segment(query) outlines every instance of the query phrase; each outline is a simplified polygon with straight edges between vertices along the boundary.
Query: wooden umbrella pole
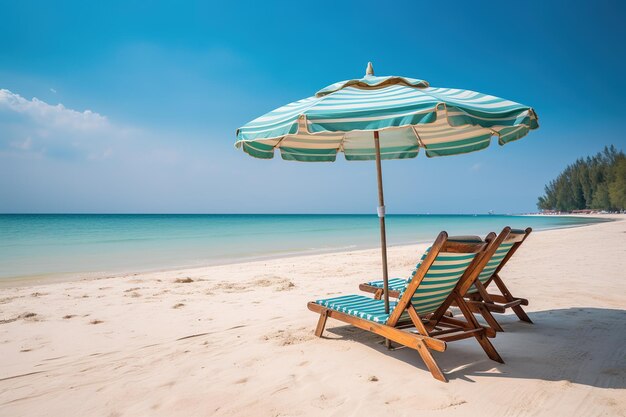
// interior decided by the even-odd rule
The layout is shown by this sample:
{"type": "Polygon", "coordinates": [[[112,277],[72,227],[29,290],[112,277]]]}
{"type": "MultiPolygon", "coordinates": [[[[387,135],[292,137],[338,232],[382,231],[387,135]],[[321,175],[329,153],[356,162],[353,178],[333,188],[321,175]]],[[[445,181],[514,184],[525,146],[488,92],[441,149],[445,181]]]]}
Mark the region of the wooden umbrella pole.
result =
{"type": "Polygon", "coordinates": [[[378,183],[378,196],[379,200],[378,215],[380,223],[381,246],[383,273],[383,278],[385,313],[388,314],[390,310],[389,305],[388,275],[387,258],[386,236],[385,223],[385,210],[383,188],[381,159],[379,137],[379,132],[374,130],[374,138],[376,154],[377,179],[378,183]]]}

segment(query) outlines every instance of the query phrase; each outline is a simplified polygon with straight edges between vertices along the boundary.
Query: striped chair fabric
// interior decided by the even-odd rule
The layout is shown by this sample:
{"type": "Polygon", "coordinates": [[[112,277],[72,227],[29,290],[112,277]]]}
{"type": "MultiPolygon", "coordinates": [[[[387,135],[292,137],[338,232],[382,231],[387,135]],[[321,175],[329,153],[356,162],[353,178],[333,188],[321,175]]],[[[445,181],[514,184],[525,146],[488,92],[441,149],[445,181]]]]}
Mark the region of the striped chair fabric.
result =
{"type": "MultiPolygon", "coordinates": [[[[411,302],[418,314],[422,315],[434,312],[444,301],[450,294],[475,257],[476,253],[452,253],[440,252],[431,266],[412,297],[411,302]]],[[[417,269],[412,272],[412,279],[417,271],[417,269]]],[[[403,290],[400,295],[400,299],[404,292],[403,290]]]]}
{"type": "MultiPolygon", "coordinates": [[[[398,292],[403,293],[411,279],[399,278],[390,278],[388,281],[388,286],[389,290],[398,292]]],[[[420,266],[422,262],[426,257],[431,247],[428,247],[420,259],[415,268],[411,274],[411,277],[413,276],[415,272],[420,266]]],[[[368,285],[379,288],[384,288],[384,281],[382,280],[373,281],[367,282],[367,286],[368,285]]]]}
{"type": "MultiPolygon", "coordinates": [[[[392,278],[388,280],[388,287],[390,291],[396,291],[402,293],[411,279],[399,278],[392,278]]],[[[447,241],[470,243],[478,243],[483,241],[480,237],[472,235],[468,235],[466,236],[452,236],[448,237],[447,241]]],[[[381,280],[367,282],[366,284],[378,288],[383,288],[385,283],[381,280]]],[[[427,255],[431,247],[428,247],[420,259],[415,269],[416,270],[420,267],[421,263],[427,255]]],[[[411,276],[413,276],[414,270],[413,272],[411,276]]]]}
{"type": "MultiPolygon", "coordinates": [[[[390,291],[403,292],[408,284],[409,280],[405,278],[390,278],[388,281],[388,287],[390,291]]],[[[376,281],[371,281],[366,284],[372,286],[383,289],[384,285],[383,280],[378,280],[376,281]]]]}
{"type": "MultiPolygon", "coordinates": [[[[412,298],[411,302],[418,314],[422,315],[434,312],[442,304],[452,291],[477,254],[440,252],[429,269],[412,298]]],[[[378,300],[362,295],[347,295],[328,299],[317,300],[316,303],[338,311],[375,322],[385,324],[389,318],[389,314],[384,313],[384,300],[378,300]]],[[[397,302],[390,302],[390,312],[396,307],[397,302]]],[[[412,273],[413,278],[422,261],[412,273]]],[[[406,289],[406,285],[401,291],[400,299],[406,289]]]]}
{"type": "MultiPolygon", "coordinates": [[[[479,274],[478,279],[483,285],[489,280],[513,246],[516,243],[522,240],[525,235],[525,231],[513,229],[510,233],[509,238],[505,239],[500,245],[481,273],[479,274]]],[[[468,291],[468,293],[474,293],[478,291],[474,285],[468,291]]]]}
{"type": "MultiPolygon", "coordinates": [[[[331,309],[358,317],[375,322],[385,324],[389,318],[390,314],[385,313],[384,300],[378,300],[362,295],[347,295],[327,299],[317,300],[316,303],[331,309]]],[[[390,301],[390,313],[394,309],[397,303],[396,301],[390,301]]]]}

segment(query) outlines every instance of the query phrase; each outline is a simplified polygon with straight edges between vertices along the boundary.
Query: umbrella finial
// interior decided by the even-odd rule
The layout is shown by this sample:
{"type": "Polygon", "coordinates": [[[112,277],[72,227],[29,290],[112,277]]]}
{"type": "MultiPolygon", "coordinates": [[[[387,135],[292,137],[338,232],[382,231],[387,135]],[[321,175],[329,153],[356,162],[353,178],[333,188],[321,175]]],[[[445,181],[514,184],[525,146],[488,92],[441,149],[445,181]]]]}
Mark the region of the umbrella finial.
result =
{"type": "Polygon", "coordinates": [[[368,62],[367,68],[366,71],[366,76],[373,76],[374,74],[373,66],[371,62],[368,62]]]}

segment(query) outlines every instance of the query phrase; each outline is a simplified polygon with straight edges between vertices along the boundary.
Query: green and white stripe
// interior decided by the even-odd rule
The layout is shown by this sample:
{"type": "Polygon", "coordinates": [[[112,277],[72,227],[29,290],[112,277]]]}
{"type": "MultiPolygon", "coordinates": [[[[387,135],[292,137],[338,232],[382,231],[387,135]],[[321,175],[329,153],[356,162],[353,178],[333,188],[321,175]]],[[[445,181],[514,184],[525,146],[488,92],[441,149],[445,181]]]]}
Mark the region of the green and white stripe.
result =
{"type": "MultiPolygon", "coordinates": [[[[418,314],[422,315],[434,312],[443,303],[453,290],[475,257],[476,253],[452,253],[440,252],[426,274],[412,297],[411,302],[418,314]]],[[[412,274],[412,278],[417,271],[417,268],[412,274]]],[[[404,293],[401,291],[400,299],[404,293]]]]}
{"type": "Polygon", "coordinates": [[[488,147],[493,136],[497,136],[501,145],[519,139],[538,126],[537,116],[533,109],[524,105],[492,96],[467,90],[429,87],[427,82],[403,77],[378,77],[367,75],[362,79],[342,81],[320,90],[316,95],[273,110],[238,129],[236,147],[257,158],[273,158],[275,148],[279,148],[283,159],[301,161],[335,161],[337,152],[343,152],[347,160],[375,160],[373,131],[379,131],[382,159],[414,158],[423,147],[428,157],[453,155],[477,151],[488,147]]]}
{"type": "MultiPolygon", "coordinates": [[[[405,278],[388,278],[388,289],[391,291],[403,292],[406,288],[409,281],[405,278]]],[[[378,288],[384,288],[384,280],[376,280],[374,281],[367,282],[367,285],[378,288]]]]}
{"type": "MultiPolygon", "coordinates": [[[[516,242],[522,241],[525,235],[525,232],[515,230],[510,233],[508,238],[503,241],[497,249],[480,274],[479,273],[478,279],[483,285],[486,284],[495,272],[516,242]]],[[[476,287],[472,286],[468,291],[468,293],[473,293],[478,291],[476,287]]]]}
{"type": "MultiPolygon", "coordinates": [[[[450,294],[477,254],[468,254],[439,252],[411,299],[411,303],[419,315],[423,315],[434,312],[446,299],[450,294]]],[[[384,301],[361,295],[347,295],[326,299],[317,300],[316,303],[341,312],[379,323],[386,323],[391,313],[385,313],[384,301]]],[[[397,279],[397,290],[401,292],[400,299],[406,289],[409,281],[397,279]]],[[[415,275],[428,251],[424,255],[413,272],[411,278],[415,275]]],[[[397,301],[390,301],[390,312],[397,306],[397,301]]],[[[405,319],[409,317],[405,311],[401,318],[405,319]]]]}
{"type": "MultiPolygon", "coordinates": [[[[391,313],[385,313],[385,308],[384,301],[375,299],[361,295],[346,295],[327,299],[317,300],[316,303],[331,309],[378,323],[386,323],[391,313]]],[[[398,302],[390,301],[390,310],[392,312],[398,302]]]]}
{"type": "MultiPolygon", "coordinates": [[[[491,277],[504,258],[513,246],[513,243],[505,243],[503,242],[498,248],[492,257],[488,262],[480,274],[479,273],[478,280],[484,285],[491,277]]],[[[476,287],[472,286],[468,291],[468,293],[472,293],[477,291],[476,287]]]]}

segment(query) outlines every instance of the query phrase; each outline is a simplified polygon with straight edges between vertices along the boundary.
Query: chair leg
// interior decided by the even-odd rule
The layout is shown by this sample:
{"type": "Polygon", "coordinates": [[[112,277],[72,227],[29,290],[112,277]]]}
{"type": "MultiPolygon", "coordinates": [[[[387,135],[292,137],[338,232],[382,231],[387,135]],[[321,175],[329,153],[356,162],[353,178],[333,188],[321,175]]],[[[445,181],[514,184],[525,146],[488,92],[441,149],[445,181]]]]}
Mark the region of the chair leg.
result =
{"type": "Polygon", "coordinates": [[[501,332],[505,331],[493,316],[489,308],[482,302],[472,301],[468,301],[467,304],[468,307],[472,313],[477,313],[481,314],[491,329],[495,332],[501,332]]]}
{"type": "MultiPolygon", "coordinates": [[[[508,302],[516,300],[515,299],[510,292],[498,274],[494,274],[493,280],[497,286],[500,291],[508,302]]],[[[513,307],[511,307],[520,320],[527,322],[532,324],[532,321],[525,312],[520,305],[513,307]]]]}
{"type": "Polygon", "coordinates": [[[430,352],[425,344],[421,340],[417,342],[417,350],[419,354],[431,373],[434,378],[443,382],[447,382],[447,379],[441,370],[430,352]]]}
{"type": "Polygon", "coordinates": [[[475,337],[489,358],[495,361],[500,363],[504,363],[503,359],[500,356],[485,334],[481,333],[482,334],[476,334],[475,337]]]}
{"type": "Polygon", "coordinates": [[[495,330],[497,332],[503,332],[504,330],[494,317],[490,311],[483,305],[479,305],[478,309],[480,313],[491,328],[495,330]]]}
{"type": "Polygon", "coordinates": [[[516,306],[511,308],[521,321],[527,322],[531,324],[533,324],[532,320],[531,320],[521,306],[516,306]]]}
{"type": "MultiPolygon", "coordinates": [[[[500,363],[505,363],[489,340],[486,334],[486,328],[482,328],[482,332],[474,333],[474,336],[489,358],[500,363]]],[[[476,329],[483,327],[479,323],[473,315],[470,309],[462,297],[457,294],[456,297],[456,302],[468,323],[469,328],[476,329]]]]}
{"type": "Polygon", "coordinates": [[[320,317],[317,324],[315,332],[315,336],[320,337],[321,337],[324,330],[329,311],[328,309],[324,309],[320,314],[320,317]]]}

